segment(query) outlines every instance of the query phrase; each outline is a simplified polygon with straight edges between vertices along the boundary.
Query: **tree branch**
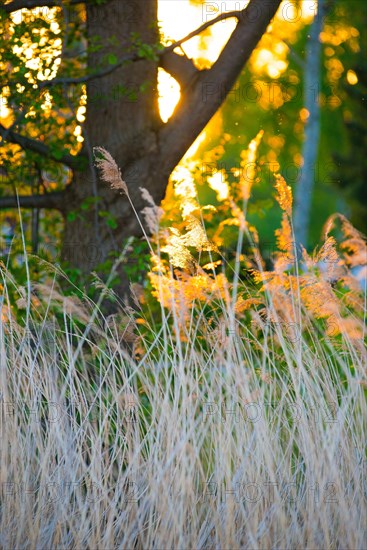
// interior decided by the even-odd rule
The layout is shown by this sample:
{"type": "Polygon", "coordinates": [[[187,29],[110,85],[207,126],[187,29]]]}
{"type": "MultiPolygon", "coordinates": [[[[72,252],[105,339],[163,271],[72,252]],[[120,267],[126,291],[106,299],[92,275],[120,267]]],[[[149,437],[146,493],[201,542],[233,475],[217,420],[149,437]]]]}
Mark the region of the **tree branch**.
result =
{"type": "MultiPolygon", "coordinates": [[[[191,80],[194,75],[198,71],[193,62],[186,57],[174,54],[173,50],[218,22],[231,18],[240,18],[243,11],[233,11],[221,14],[205,23],[181,39],[156,52],[156,54],[160,59],[160,66],[163,68],[184,85],[191,80]]],[[[39,89],[50,87],[57,85],[67,85],[84,83],[109,75],[128,61],[132,62],[147,59],[143,56],[139,56],[136,52],[123,57],[115,64],[107,68],[88,75],[77,77],[61,77],[43,81],[38,84],[39,89]]]]}
{"type": "MultiPolygon", "coordinates": [[[[220,14],[216,17],[206,22],[183,38],[156,52],[157,55],[160,59],[160,66],[163,68],[179,81],[182,86],[186,86],[199,71],[191,60],[185,56],[180,56],[172,51],[205,30],[209,27],[221,21],[231,18],[235,18],[240,19],[245,10],[238,10],[220,14]]],[[[38,89],[42,89],[58,85],[69,85],[85,83],[109,75],[128,61],[137,61],[147,59],[135,53],[132,53],[121,58],[117,63],[97,72],[77,77],[59,77],[38,83],[38,89]]],[[[13,0],[13,2],[5,5],[0,8],[4,10],[8,13],[24,8],[31,9],[35,7],[50,6],[48,7],[60,5],[59,0],[13,0]]],[[[75,4],[84,3],[79,0],[70,0],[70,4],[75,4]]]]}
{"type": "Polygon", "coordinates": [[[65,199],[65,194],[63,190],[59,192],[55,192],[39,195],[30,195],[12,196],[0,197],[0,210],[11,208],[18,208],[18,206],[23,208],[48,209],[55,209],[63,211],[65,207],[64,203],[65,199]]]}
{"type": "Polygon", "coordinates": [[[137,54],[131,54],[133,55],[126,56],[118,61],[117,63],[106,68],[91,74],[78,77],[57,77],[53,79],[49,80],[45,80],[38,83],[39,90],[50,87],[57,85],[63,85],[82,84],[108,75],[112,73],[117,69],[121,67],[124,62],[129,61],[135,61],[143,58],[136,55],[137,54]]]}
{"type": "Polygon", "coordinates": [[[188,41],[199,34],[205,30],[209,27],[221,21],[231,18],[235,18],[240,19],[244,12],[244,10],[236,10],[234,11],[226,12],[221,14],[214,18],[206,22],[183,38],[171,44],[164,49],[163,52],[164,53],[172,51],[183,44],[184,42],[188,41]]]}
{"type": "Polygon", "coordinates": [[[168,51],[161,55],[159,65],[173,77],[178,81],[181,86],[181,89],[186,87],[199,72],[193,61],[186,56],[182,56],[177,54],[172,51],[168,51]]]}
{"type": "MultiPolygon", "coordinates": [[[[112,73],[126,62],[132,62],[142,60],[146,60],[146,58],[134,53],[122,57],[117,63],[99,71],[94,72],[88,75],[84,75],[79,77],[57,77],[53,79],[42,81],[38,83],[39,90],[58,85],[66,85],[81,84],[104,77],[112,73]]],[[[186,82],[190,70],[192,77],[193,71],[198,72],[193,62],[187,57],[176,54],[169,48],[168,48],[156,53],[160,60],[160,66],[166,70],[176,78],[182,78],[183,82],[186,82]]],[[[8,83],[4,85],[11,85],[8,83]]]]}
{"type": "Polygon", "coordinates": [[[162,128],[159,135],[161,154],[161,159],[167,169],[176,165],[189,147],[209,121],[223,102],[274,16],[282,0],[251,0],[248,6],[240,12],[237,25],[221,54],[210,70],[202,70],[182,96],[174,114],[168,122],[162,128]]]}
{"type": "MultiPolygon", "coordinates": [[[[32,9],[40,7],[60,7],[61,3],[59,0],[14,0],[7,4],[0,6],[0,10],[2,10],[8,14],[12,13],[21,9],[32,9]]],[[[74,5],[84,3],[86,2],[81,0],[69,0],[67,5],[74,5]]]]}
{"type": "Polygon", "coordinates": [[[30,138],[17,133],[10,129],[5,127],[0,123],[0,134],[3,140],[19,145],[23,149],[32,151],[45,157],[53,160],[56,162],[64,164],[70,168],[73,169],[77,168],[80,164],[80,156],[73,156],[65,152],[62,156],[55,156],[47,145],[46,145],[41,141],[30,138]]]}

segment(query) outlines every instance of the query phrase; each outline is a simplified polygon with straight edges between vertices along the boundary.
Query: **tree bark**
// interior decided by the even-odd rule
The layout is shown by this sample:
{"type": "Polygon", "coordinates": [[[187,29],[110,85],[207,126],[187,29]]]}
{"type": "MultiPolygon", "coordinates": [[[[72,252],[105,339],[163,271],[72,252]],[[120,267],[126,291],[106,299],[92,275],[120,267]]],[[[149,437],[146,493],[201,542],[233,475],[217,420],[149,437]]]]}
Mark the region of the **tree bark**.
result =
{"type": "MultiPolygon", "coordinates": [[[[168,173],[163,174],[153,162],[158,152],[157,132],[161,124],[158,112],[157,79],[158,62],[153,60],[141,60],[132,64],[124,65],[108,75],[87,83],[87,104],[86,121],[83,134],[85,138],[83,150],[89,161],[86,170],[75,171],[73,181],[68,190],[63,257],[84,272],[88,272],[107,259],[111,251],[119,252],[122,248],[122,242],[125,237],[139,234],[138,224],[127,200],[100,180],[93,164],[93,147],[102,146],[108,150],[117,162],[128,184],[131,196],[137,210],[143,207],[139,186],[147,187],[158,204],[163,199],[168,173]],[[117,229],[111,229],[99,215],[100,210],[106,211],[117,220],[117,229]],[[100,198],[89,210],[80,211],[80,205],[90,197],[100,198]],[[70,211],[77,211],[76,219],[67,219],[70,211]]],[[[103,48],[88,55],[88,72],[103,64],[105,56],[112,54],[119,58],[131,45],[130,33],[138,33],[142,42],[148,44],[158,44],[157,11],[157,0],[148,0],[136,2],[112,0],[107,4],[87,5],[87,36],[89,43],[99,35],[103,48]],[[117,36],[116,47],[110,43],[111,36],[117,36]]],[[[121,289],[126,290],[126,280],[121,289]]]]}
{"type": "MultiPolygon", "coordinates": [[[[217,61],[210,70],[197,71],[188,59],[174,60],[171,51],[161,58],[161,64],[181,79],[182,95],[176,111],[166,125],[161,122],[158,112],[157,81],[158,62],[145,60],[123,66],[107,76],[87,83],[88,100],[85,131],[85,152],[89,157],[89,168],[84,172],[75,172],[73,184],[69,187],[67,204],[71,211],[77,209],[83,200],[94,195],[102,198],[93,212],[83,212],[73,221],[66,220],[64,244],[64,258],[85,272],[107,259],[110,252],[122,250],[122,241],[128,237],[141,235],[141,229],[127,199],[100,181],[93,166],[92,151],[93,146],[102,146],[109,151],[121,169],[123,178],[127,183],[132,201],[138,213],[145,205],[138,187],[146,187],[158,205],[164,197],[169,175],[193,142],[220,106],[277,10],[281,0],[252,0],[247,9],[235,13],[239,23],[217,61]],[[98,209],[106,210],[117,219],[117,228],[111,231],[98,216],[98,209]],[[138,93],[133,102],[120,94],[125,87],[138,93]]],[[[88,28],[88,41],[99,35],[106,47],[96,53],[90,53],[88,72],[95,70],[105,53],[115,53],[117,58],[121,58],[121,46],[128,49],[131,30],[138,33],[143,43],[154,44],[158,42],[157,21],[157,0],[146,0],[142,2],[112,0],[107,4],[87,6],[88,28]],[[115,49],[107,43],[112,34],[118,36],[121,43],[115,49]]],[[[119,294],[127,290],[128,282],[122,273],[119,294]]]]}
{"type": "Polygon", "coordinates": [[[320,79],[321,49],[320,35],[323,25],[323,20],[325,13],[325,0],[318,0],[318,11],[311,28],[310,36],[307,49],[305,69],[304,95],[305,107],[309,114],[305,127],[305,134],[303,150],[303,164],[300,181],[297,186],[295,200],[294,225],[296,242],[306,247],[309,229],[313,190],[317,169],[315,171],[318,154],[320,130],[320,108],[319,101],[320,79]]]}

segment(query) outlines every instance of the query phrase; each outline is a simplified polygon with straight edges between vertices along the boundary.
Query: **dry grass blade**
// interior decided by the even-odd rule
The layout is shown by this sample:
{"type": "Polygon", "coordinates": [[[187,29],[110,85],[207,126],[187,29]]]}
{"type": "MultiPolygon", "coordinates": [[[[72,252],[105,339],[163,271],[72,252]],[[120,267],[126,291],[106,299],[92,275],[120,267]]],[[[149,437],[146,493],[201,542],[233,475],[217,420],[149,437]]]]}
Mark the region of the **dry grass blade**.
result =
{"type": "MultiPolygon", "coordinates": [[[[253,248],[259,261],[253,264],[241,256],[244,232],[257,245],[256,231],[248,224],[242,210],[233,208],[225,223],[239,229],[234,278],[224,268],[224,256],[216,260],[212,255],[221,251],[206,235],[204,220],[199,219],[194,186],[181,186],[180,193],[190,199],[182,211],[184,234],[176,227],[158,234],[158,210],[147,190],[141,190],[148,205],[143,213],[157,233],[148,243],[152,252],[151,289],[136,285],[132,288],[138,311],[129,308],[104,318],[99,307],[109,288],[95,273],[95,289],[101,293],[97,305],[78,289],[78,298],[64,295],[54,280],[20,287],[0,261],[3,297],[0,306],[1,487],[0,548],[152,548],[243,549],[297,548],[360,549],[365,548],[367,506],[365,480],[367,423],[365,327],[366,311],[365,292],[356,285],[355,268],[363,266],[364,240],[345,219],[341,217],[344,240],[340,245],[329,235],[317,254],[310,256],[303,250],[299,273],[294,270],[295,259],[289,247],[292,234],[291,219],[292,193],[279,175],[276,186],[283,214],[282,225],[276,234],[279,252],[272,270],[266,271],[257,246],[253,248]],[[9,296],[15,286],[19,306],[27,306],[25,321],[22,309],[17,317],[9,296]],[[240,280],[242,264],[252,273],[253,281],[240,280]],[[205,254],[205,265],[201,268],[200,257],[205,254]]],[[[128,192],[114,159],[102,148],[96,148],[102,179],[123,192],[128,192]]]]}
{"type": "Polygon", "coordinates": [[[283,177],[279,173],[275,176],[276,180],[275,186],[277,190],[278,194],[276,198],[281,207],[286,213],[290,218],[292,215],[292,208],[293,200],[291,188],[286,183],[283,177]]]}

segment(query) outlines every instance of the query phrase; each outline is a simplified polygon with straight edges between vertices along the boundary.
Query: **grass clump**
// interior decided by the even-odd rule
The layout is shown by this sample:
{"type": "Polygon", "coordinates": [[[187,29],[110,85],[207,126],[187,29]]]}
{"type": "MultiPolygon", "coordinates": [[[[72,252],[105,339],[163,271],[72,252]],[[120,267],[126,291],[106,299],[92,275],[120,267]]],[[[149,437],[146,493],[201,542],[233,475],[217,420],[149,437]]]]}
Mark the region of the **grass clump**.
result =
{"type": "MultiPolygon", "coordinates": [[[[58,267],[35,286],[19,287],[5,266],[1,266],[3,293],[0,330],[1,360],[0,366],[2,418],[0,545],[9,548],[339,548],[363,549],[366,533],[366,449],[367,387],[365,341],[366,290],[363,275],[365,240],[343,216],[335,216],[327,222],[321,247],[312,254],[294,244],[291,212],[292,194],[280,176],[275,188],[284,215],[276,238],[278,247],[271,270],[265,267],[256,230],[245,219],[251,184],[239,181],[234,194],[220,190],[229,216],[213,231],[206,231],[206,219],[214,210],[199,205],[190,186],[181,205],[181,223],[170,229],[160,220],[164,214],[149,200],[145,213],[152,235],[148,237],[152,259],[149,287],[132,287],[136,304],[106,318],[101,309],[102,300],[111,290],[96,279],[102,298],[95,303],[87,295],[65,296],[60,289],[58,267]],[[237,239],[232,258],[225,257],[222,230],[236,227],[237,239]],[[12,297],[17,296],[18,316],[12,297]]],[[[176,185],[179,195],[185,182],[176,185]]]]}

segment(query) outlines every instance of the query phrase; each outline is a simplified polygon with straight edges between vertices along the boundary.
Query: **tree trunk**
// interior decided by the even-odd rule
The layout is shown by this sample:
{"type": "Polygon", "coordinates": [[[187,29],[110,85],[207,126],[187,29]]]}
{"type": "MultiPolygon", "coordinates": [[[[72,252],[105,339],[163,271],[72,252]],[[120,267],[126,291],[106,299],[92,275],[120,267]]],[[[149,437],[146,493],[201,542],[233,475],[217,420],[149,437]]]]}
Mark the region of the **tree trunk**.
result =
{"type": "MultiPolygon", "coordinates": [[[[101,146],[108,150],[119,166],[129,189],[129,194],[137,212],[146,206],[138,187],[147,188],[156,203],[160,203],[164,196],[169,176],[171,172],[223,102],[278,9],[282,0],[251,0],[245,9],[220,14],[174,44],[162,49],[153,47],[158,44],[157,0],[110,0],[87,2],[71,0],[66,4],[79,10],[78,17],[83,16],[79,4],[85,4],[87,20],[88,74],[79,76],[59,75],[55,78],[38,82],[39,91],[49,87],[87,82],[87,107],[83,149],[80,155],[74,157],[67,150],[55,152],[42,134],[38,140],[26,135],[14,127],[7,128],[0,124],[1,139],[19,145],[23,150],[65,165],[73,171],[73,182],[63,191],[0,198],[0,208],[14,207],[59,209],[65,215],[65,227],[62,251],[62,256],[73,267],[87,273],[108,259],[111,252],[120,253],[125,238],[141,235],[140,226],[127,198],[101,181],[94,166],[93,147],[101,146]],[[217,60],[209,70],[198,70],[192,60],[175,52],[176,47],[215,23],[227,18],[237,18],[237,25],[217,60]],[[181,84],[181,99],[173,115],[167,123],[163,125],[158,112],[157,79],[158,65],[166,69],[181,84]],[[156,52],[147,58],[144,52],[156,52]]],[[[23,8],[60,5],[58,0],[13,0],[0,7],[8,15],[23,8]]],[[[120,297],[128,288],[127,278],[121,272],[120,297]]],[[[66,53],[70,46],[66,40],[62,47],[66,53]]]]}
{"type": "Polygon", "coordinates": [[[325,0],[318,0],[318,12],[312,25],[307,50],[305,75],[304,90],[305,107],[309,114],[305,127],[305,139],[303,147],[303,164],[301,177],[296,190],[294,220],[295,234],[296,242],[307,247],[307,242],[309,229],[313,189],[317,170],[315,170],[318,155],[320,130],[320,107],[319,103],[320,79],[321,49],[320,34],[322,30],[325,11],[325,0]]]}
{"type": "MultiPolygon", "coordinates": [[[[126,198],[100,180],[93,164],[93,147],[102,146],[108,150],[122,170],[123,177],[127,182],[134,205],[138,211],[144,206],[138,186],[147,187],[158,204],[163,198],[169,173],[162,173],[154,161],[158,148],[157,132],[161,124],[158,112],[157,79],[157,61],[141,60],[122,67],[102,78],[87,83],[87,107],[83,151],[88,158],[88,165],[84,171],[75,171],[72,184],[68,187],[65,208],[66,217],[63,250],[63,257],[75,267],[86,273],[107,259],[111,251],[121,252],[123,238],[139,234],[139,225],[126,198]],[[100,215],[101,210],[106,212],[117,221],[117,227],[113,230],[100,215]],[[90,203],[89,208],[81,210],[81,206],[87,198],[90,203]],[[67,216],[71,212],[75,212],[77,216],[67,216]],[[96,202],[89,199],[95,196],[96,202]]],[[[118,59],[131,45],[131,32],[137,33],[143,43],[154,44],[158,43],[157,14],[157,0],[147,0],[136,2],[112,0],[106,4],[87,6],[87,36],[89,45],[99,36],[103,48],[89,54],[88,63],[90,71],[105,63],[106,55],[115,55],[118,59]],[[117,38],[115,47],[113,36],[117,38]]]]}
{"type": "MultiPolygon", "coordinates": [[[[89,160],[88,169],[75,171],[73,183],[68,187],[64,210],[66,216],[63,252],[63,257],[73,266],[85,273],[107,260],[111,251],[120,252],[124,238],[141,235],[140,227],[127,198],[100,180],[93,164],[93,147],[102,146],[114,157],[128,186],[131,199],[138,213],[145,205],[138,187],[146,187],[158,205],[164,197],[169,176],[186,151],[215,113],[224,100],[277,10],[281,0],[252,0],[247,8],[234,14],[238,21],[236,28],[221,54],[210,70],[197,70],[191,60],[174,53],[173,48],[161,55],[158,61],[180,80],[182,96],[175,113],[166,124],[162,123],[158,111],[157,78],[158,62],[153,60],[139,59],[102,77],[88,82],[87,89],[87,108],[83,150],[89,160]],[[117,228],[111,229],[100,215],[102,210],[117,220],[117,228]],[[89,209],[81,208],[86,199],[90,202],[92,197],[99,200],[89,209]],[[68,215],[73,211],[78,213],[77,217],[68,215]],[[128,95],[132,93],[137,95],[132,98],[128,95]]],[[[100,5],[87,6],[87,38],[90,45],[98,35],[103,48],[89,54],[88,64],[90,71],[101,65],[106,54],[121,59],[131,45],[131,33],[136,33],[143,44],[158,44],[157,15],[157,0],[132,1],[128,0],[111,0],[100,5]]],[[[128,289],[128,279],[121,272],[121,282],[116,292],[122,297],[128,289]]],[[[21,139],[14,135],[12,139],[21,139]]]]}

